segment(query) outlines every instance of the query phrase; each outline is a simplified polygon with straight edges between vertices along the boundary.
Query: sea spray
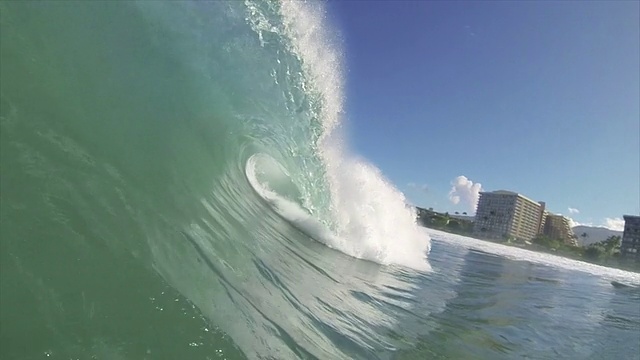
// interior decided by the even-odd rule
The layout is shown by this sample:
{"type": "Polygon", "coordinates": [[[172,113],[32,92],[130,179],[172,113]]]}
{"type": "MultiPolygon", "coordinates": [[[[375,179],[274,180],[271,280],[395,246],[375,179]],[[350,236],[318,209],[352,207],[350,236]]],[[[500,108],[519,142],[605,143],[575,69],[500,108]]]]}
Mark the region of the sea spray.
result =
{"type": "Polygon", "coordinates": [[[125,359],[271,359],[578,358],[629,358],[638,355],[638,289],[613,287],[610,280],[637,285],[639,275],[546,256],[544,260],[526,251],[430,231],[435,240],[427,261],[436,271],[422,271],[429,242],[427,235],[416,241],[412,210],[376,168],[354,155],[340,138],[342,83],[338,48],[331,40],[321,3],[144,1],[60,2],[0,1],[0,224],[0,359],[125,359]]]}
{"type": "Polygon", "coordinates": [[[340,125],[344,100],[341,58],[336,46],[330,41],[324,24],[325,12],[320,4],[291,1],[283,1],[279,9],[285,25],[285,34],[291,43],[290,49],[296,54],[302,63],[305,77],[308,81],[307,90],[317,96],[321,104],[316,115],[322,123],[323,131],[317,142],[317,149],[325,165],[325,176],[329,186],[331,208],[329,222],[336,235],[331,245],[350,255],[386,264],[397,264],[422,269],[429,269],[426,259],[429,248],[429,240],[417,225],[415,211],[407,205],[405,197],[371,164],[364,159],[350,153],[343,139],[340,125]]]}

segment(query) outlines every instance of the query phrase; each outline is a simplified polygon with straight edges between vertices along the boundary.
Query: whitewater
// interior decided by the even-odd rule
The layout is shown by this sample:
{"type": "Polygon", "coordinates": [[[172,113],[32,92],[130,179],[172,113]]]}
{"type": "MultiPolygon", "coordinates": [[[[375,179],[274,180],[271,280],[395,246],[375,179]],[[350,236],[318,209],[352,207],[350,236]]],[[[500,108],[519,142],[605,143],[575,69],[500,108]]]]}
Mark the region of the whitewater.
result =
{"type": "Polygon", "coordinates": [[[223,2],[0,2],[0,359],[283,359],[566,358],[636,357],[640,350],[636,340],[640,326],[638,274],[586,265],[420,228],[408,200],[375,166],[351,150],[345,139],[345,65],[339,30],[331,27],[327,4],[320,2],[247,0],[223,2]],[[629,286],[613,288],[612,280],[629,286]]]}

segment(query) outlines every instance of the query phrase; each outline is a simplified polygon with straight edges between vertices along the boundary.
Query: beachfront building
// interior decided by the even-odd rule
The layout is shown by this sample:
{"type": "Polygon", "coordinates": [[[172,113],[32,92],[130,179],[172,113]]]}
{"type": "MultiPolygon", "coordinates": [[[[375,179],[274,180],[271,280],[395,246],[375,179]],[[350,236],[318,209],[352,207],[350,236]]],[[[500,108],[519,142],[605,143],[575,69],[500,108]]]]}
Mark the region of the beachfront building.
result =
{"type": "Polygon", "coordinates": [[[561,215],[548,214],[545,219],[543,234],[551,239],[555,239],[563,241],[567,245],[577,246],[577,238],[574,233],[570,225],[569,219],[561,215]]]}
{"type": "Polygon", "coordinates": [[[623,217],[625,221],[624,231],[623,234],[620,251],[622,256],[630,258],[634,258],[638,261],[640,261],[640,216],[624,215],[623,217]]]}
{"type": "Polygon", "coordinates": [[[506,239],[531,240],[543,230],[545,217],[545,202],[536,202],[522,195],[515,192],[503,190],[489,192],[481,192],[476,212],[473,234],[476,236],[487,239],[506,239]]]}

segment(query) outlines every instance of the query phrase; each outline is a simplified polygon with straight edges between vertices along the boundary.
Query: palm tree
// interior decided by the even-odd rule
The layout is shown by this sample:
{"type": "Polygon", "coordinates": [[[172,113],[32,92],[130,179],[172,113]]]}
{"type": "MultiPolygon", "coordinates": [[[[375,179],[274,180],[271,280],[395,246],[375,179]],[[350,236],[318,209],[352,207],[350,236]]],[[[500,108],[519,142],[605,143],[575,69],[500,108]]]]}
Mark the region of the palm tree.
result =
{"type": "Polygon", "coordinates": [[[614,236],[609,236],[606,240],[602,242],[606,251],[609,255],[612,255],[616,249],[619,249],[621,242],[621,238],[620,236],[612,235],[614,236]]]}
{"type": "Polygon", "coordinates": [[[582,244],[584,247],[586,240],[586,239],[588,236],[589,235],[585,232],[584,232],[580,235],[582,238],[582,244]]]}

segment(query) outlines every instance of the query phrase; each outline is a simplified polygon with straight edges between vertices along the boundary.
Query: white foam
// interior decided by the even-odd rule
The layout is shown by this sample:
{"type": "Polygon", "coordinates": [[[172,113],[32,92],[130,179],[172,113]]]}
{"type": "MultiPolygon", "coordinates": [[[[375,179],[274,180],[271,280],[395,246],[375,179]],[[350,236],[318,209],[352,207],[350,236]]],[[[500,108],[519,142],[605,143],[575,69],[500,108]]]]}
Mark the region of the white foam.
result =
{"type": "Polygon", "coordinates": [[[338,184],[336,195],[344,197],[345,193],[351,194],[336,212],[338,228],[335,233],[298,204],[270,189],[268,182],[259,180],[259,173],[270,172],[268,168],[278,163],[266,154],[255,154],[248,159],[245,170],[248,181],[259,196],[263,199],[283,218],[312,238],[354,257],[384,264],[399,264],[422,270],[431,269],[426,261],[426,253],[428,249],[428,236],[419,231],[414,232],[413,211],[394,200],[402,194],[394,192],[394,188],[387,185],[376,169],[365,163],[347,163],[351,171],[351,175],[338,184]],[[379,216],[383,214],[394,214],[394,216],[379,216]]]}
{"type": "Polygon", "coordinates": [[[283,20],[285,36],[290,39],[290,49],[301,61],[307,82],[301,85],[308,91],[314,92],[320,96],[322,104],[319,116],[325,129],[324,134],[328,134],[339,125],[343,106],[343,80],[341,68],[341,55],[336,45],[329,41],[327,27],[324,23],[326,15],[322,2],[309,2],[284,0],[280,4],[280,13],[283,20]]]}
{"type": "Polygon", "coordinates": [[[291,43],[291,49],[300,59],[309,83],[305,85],[306,89],[320,96],[322,104],[318,117],[322,122],[324,131],[318,143],[318,151],[325,164],[331,195],[331,220],[336,236],[331,239],[332,246],[350,255],[384,264],[397,264],[419,269],[431,269],[426,260],[430,245],[429,237],[419,230],[414,210],[406,206],[404,195],[392,186],[373,165],[350,154],[341,140],[339,125],[343,107],[343,78],[341,74],[341,57],[336,46],[329,41],[324,23],[325,13],[320,2],[282,1],[280,11],[285,27],[285,32],[291,43]]]}
{"type": "Polygon", "coordinates": [[[433,229],[424,228],[423,231],[430,234],[435,239],[443,241],[451,245],[458,246],[464,248],[477,250],[494,254],[514,260],[522,260],[547,266],[569,270],[576,270],[629,284],[640,285],[640,274],[634,272],[602,266],[551,254],[536,252],[526,249],[489,242],[459,235],[452,234],[433,229]]]}
{"type": "Polygon", "coordinates": [[[407,205],[403,194],[392,186],[374,166],[342,150],[340,145],[333,144],[327,148],[324,155],[329,166],[327,173],[331,193],[336,232],[339,239],[345,239],[337,247],[350,254],[385,264],[397,264],[419,269],[430,269],[426,259],[430,246],[429,237],[422,232],[416,222],[415,210],[407,205]]]}

